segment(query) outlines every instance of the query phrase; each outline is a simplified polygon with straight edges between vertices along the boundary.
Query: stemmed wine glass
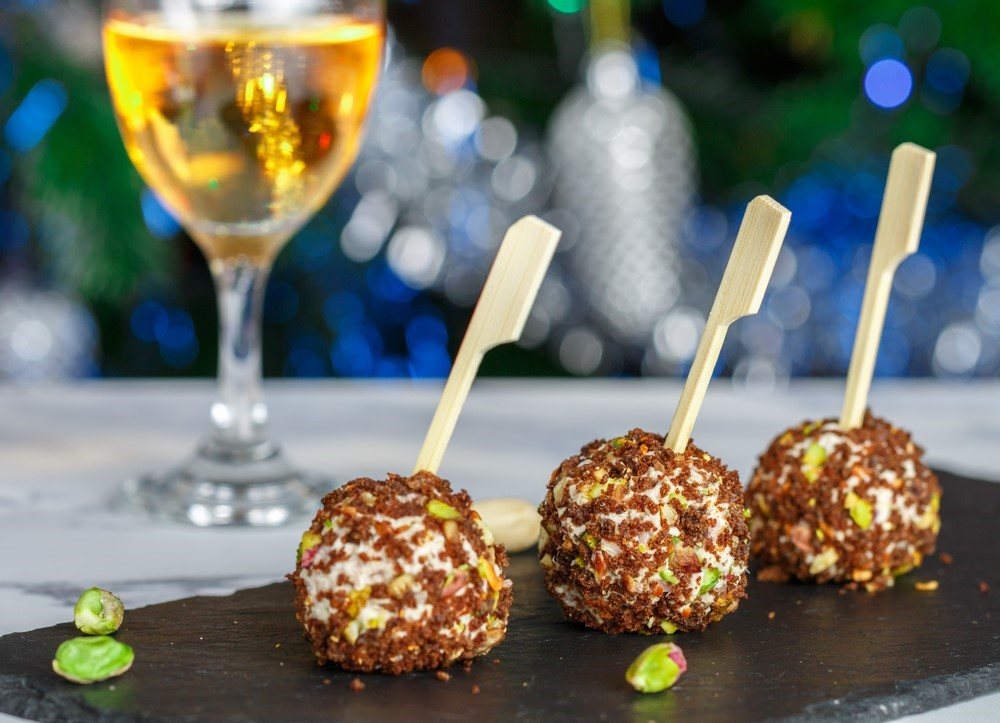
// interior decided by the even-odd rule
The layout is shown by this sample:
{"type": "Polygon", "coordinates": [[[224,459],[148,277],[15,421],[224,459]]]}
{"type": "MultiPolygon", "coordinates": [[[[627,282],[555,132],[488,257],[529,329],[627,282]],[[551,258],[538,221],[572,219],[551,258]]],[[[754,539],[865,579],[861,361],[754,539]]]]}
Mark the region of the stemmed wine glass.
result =
{"type": "Polygon", "coordinates": [[[108,0],[103,31],[106,72],[119,127],[130,158],[146,182],[172,211],[206,256],[216,285],[220,326],[218,397],[211,409],[212,433],[199,445],[193,457],[173,470],[129,480],[123,495],[133,507],[154,515],[201,525],[275,525],[314,511],[317,498],[329,485],[294,468],[266,432],[267,412],[262,396],[260,343],[261,309],[267,277],[276,253],[330,196],[358,154],[364,123],[382,64],[384,37],[384,0],[108,0]]]}

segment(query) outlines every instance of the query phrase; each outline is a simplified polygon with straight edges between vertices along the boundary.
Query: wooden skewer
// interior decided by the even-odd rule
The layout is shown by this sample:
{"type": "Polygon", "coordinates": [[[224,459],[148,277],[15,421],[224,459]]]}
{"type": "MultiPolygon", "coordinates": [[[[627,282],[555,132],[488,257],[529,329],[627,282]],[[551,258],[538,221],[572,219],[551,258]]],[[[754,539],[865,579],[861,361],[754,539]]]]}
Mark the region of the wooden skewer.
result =
{"type": "Polygon", "coordinates": [[[681,396],[664,444],[679,455],[685,450],[730,324],[741,317],[753,314],[758,311],[791,218],[790,212],[768,196],[755,197],[748,205],[716,297],[709,315],[681,396]]]}
{"type": "Polygon", "coordinates": [[[845,398],[840,420],[841,427],[852,430],[862,425],[895,272],[900,263],[918,248],[936,156],[933,152],[911,143],[903,143],[892,153],[866,284],[847,380],[845,398]]]}
{"type": "Polygon", "coordinates": [[[416,462],[414,472],[425,470],[436,474],[460,413],[486,351],[496,346],[519,339],[540,286],[561,235],[560,230],[533,216],[525,216],[508,229],[486,281],[416,462]]]}

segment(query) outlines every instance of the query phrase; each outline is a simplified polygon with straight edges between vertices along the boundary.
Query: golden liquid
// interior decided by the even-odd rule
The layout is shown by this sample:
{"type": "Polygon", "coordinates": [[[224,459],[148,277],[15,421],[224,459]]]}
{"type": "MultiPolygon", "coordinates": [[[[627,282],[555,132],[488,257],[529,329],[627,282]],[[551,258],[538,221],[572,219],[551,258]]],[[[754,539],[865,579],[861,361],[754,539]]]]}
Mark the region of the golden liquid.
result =
{"type": "Polygon", "coordinates": [[[113,101],[127,152],[147,183],[165,200],[211,260],[243,256],[267,262],[328,198],[356,157],[368,107],[382,62],[383,25],[337,15],[315,16],[296,28],[251,27],[245,15],[231,12],[181,32],[159,24],[157,15],[130,21],[110,19],[104,27],[105,64],[113,101]]]}

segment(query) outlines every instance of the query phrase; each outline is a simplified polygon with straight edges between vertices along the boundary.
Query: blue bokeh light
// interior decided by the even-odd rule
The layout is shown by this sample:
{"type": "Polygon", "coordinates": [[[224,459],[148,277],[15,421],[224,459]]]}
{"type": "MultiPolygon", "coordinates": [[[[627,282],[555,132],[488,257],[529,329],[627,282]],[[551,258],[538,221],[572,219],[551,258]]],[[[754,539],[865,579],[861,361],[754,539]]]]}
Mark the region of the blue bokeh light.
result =
{"type": "Polygon", "coordinates": [[[407,325],[405,335],[408,348],[412,351],[422,344],[430,343],[439,346],[446,346],[448,339],[447,327],[439,317],[425,314],[412,319],[407,325]]]}
{"type": "Polygon", "coordinates": [[[880,60],[889,58],[896,59],[902,58],[904,51],[904,43],[898,32],[893,28],[885,24],[876,24],[867,29],[861,36],[859,44],[859,52],[862,60],[867,67],[880,60]]]}
{"type": "Polygon", "coordinates": [[[411,301],[418,292],[402,281],[383,260],[373,264],[367,271],[366,278],[369,288],[376,298],[392,302],[403,303],[411,301]]]}
{"type": "Polygon", "coordinates": [[[384,378],[396,378],[409,376],[410,371],[408,362],[405,358],[398,356],[388,356],[379,359],[375,366],[374,372],[373,376],[384,378]]]}
{"type": "Polygon", "coordinates": [[[327,372],[326,351],[326,343],[319,333],[307,332],[297,336],[292,343],[285,363],[284,370],[287,375],[298,377],[321,377],[327,372]]]}
{"type": "Polygon", "coordinates": [[[662,6],[664,14],[674,25],[683,28],[690,28],[697,24],[704,18],[705,10],[705,0],[663,0],[662,6]]]}
{"type": "Polygon", "coordinates": [[[933,88],[942,93],[949,94],[961,92],[970,76],[970,64],[968,58],[961,52],[954,49],[947,48],[935,51],[928,61],[925,72],[927,82],[933,88]]]}
{"type": "Polygon", "coordinates": [[[340,334],[331,347],[331,362],[335,371],[341,375],[355,377],[366,377],[371,376],[374,370],[375,358],[372,348],[365,334],[360,330],[350,330],[340,334]]]}
{"type": "Polygon", "coordinates": [[[144,222],[151,233],[160,238],[170,238],[176,235],[180,230],[180,226],[173,216],[167,209],[165,205],[153,191],[147,187],[143,189],[140,198],[140,204],[144,222]]]}
{"type": "Polygon", "coordinates": [[[451,361],[446,348],[441,345],[430,342],[426,342],[417,346],[411,351],[410,362],[410,374],[416,378],[441,378],[447,376],[451,365],[451,361]]]}
{"type": "Polygon", "coordinates": [[[662,78],[659,53],[656,47],[649,43],[641,40],[635,41],[634,55],[638,71],[641,78],[646,82],[658,86],[662,84],[662,78]]]}
{"type": "Polygon", "coordinates": [[[35,84],[28,92],[20,104],[10,115],[4,128],[4,135],[7,142],[17,152],[25,152],[35,147],[42,139],[65,109],[68,100],[66,91],[62,84],[52,79],[44,79],[35,84]]]}
{"type": "Polygon", "coordinates": [[[336,332],[343,327],[358,324],[364,316],[364,305],[361,299],[354,293],[346,291],[332,293],[323,304],[323,316],[329,330],[336,332]]]}
{"type": "Polygon", "coordinates": [[[166,308],[161,304],[155,301],[149,300],[141,303],[135,307],[130,318],[130,327],[134,335],[141,341],[149,343],[156,342],[160,336],[165,334],[169,326],[170,320],[166,308]]]}
{"type": "Polygon", "coordinates": [[[899,60],[891,59],[885,59],[876,62],[869,68],[864,77],[864,86],[865,94],[873,104],[882,108],[891,109],[898,107],[908,99],[912,91],[913,85],[913,77],[908,67],[899,60]]]}
{"type": "Polygon", "coordinates": [[[199,349],[192,318],[186,310],[179,308],[167,309],[167,323],[158,325],[156,330],[162,358],[170,366],[177,369],[182,369],[191,365],[197,357],[199,349]]]}

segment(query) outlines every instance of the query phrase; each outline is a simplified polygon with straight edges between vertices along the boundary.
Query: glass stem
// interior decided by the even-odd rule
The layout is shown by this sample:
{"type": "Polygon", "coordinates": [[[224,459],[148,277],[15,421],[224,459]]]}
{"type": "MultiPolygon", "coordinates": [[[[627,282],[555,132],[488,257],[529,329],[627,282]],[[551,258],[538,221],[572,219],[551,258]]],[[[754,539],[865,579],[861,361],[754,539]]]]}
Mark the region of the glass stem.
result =
{"type": "Polygon", "coordinates": [[[219,318],[218,399],[212,406],[211,415],[215,428],[215,440],[229,446],[248,447],[266,442],[267,411],[262,392],[261,334],[262,310],[265,288],[270,267],[242,257],[234,259],[218,260],[211,263],[217,294],[219,318]]]}

